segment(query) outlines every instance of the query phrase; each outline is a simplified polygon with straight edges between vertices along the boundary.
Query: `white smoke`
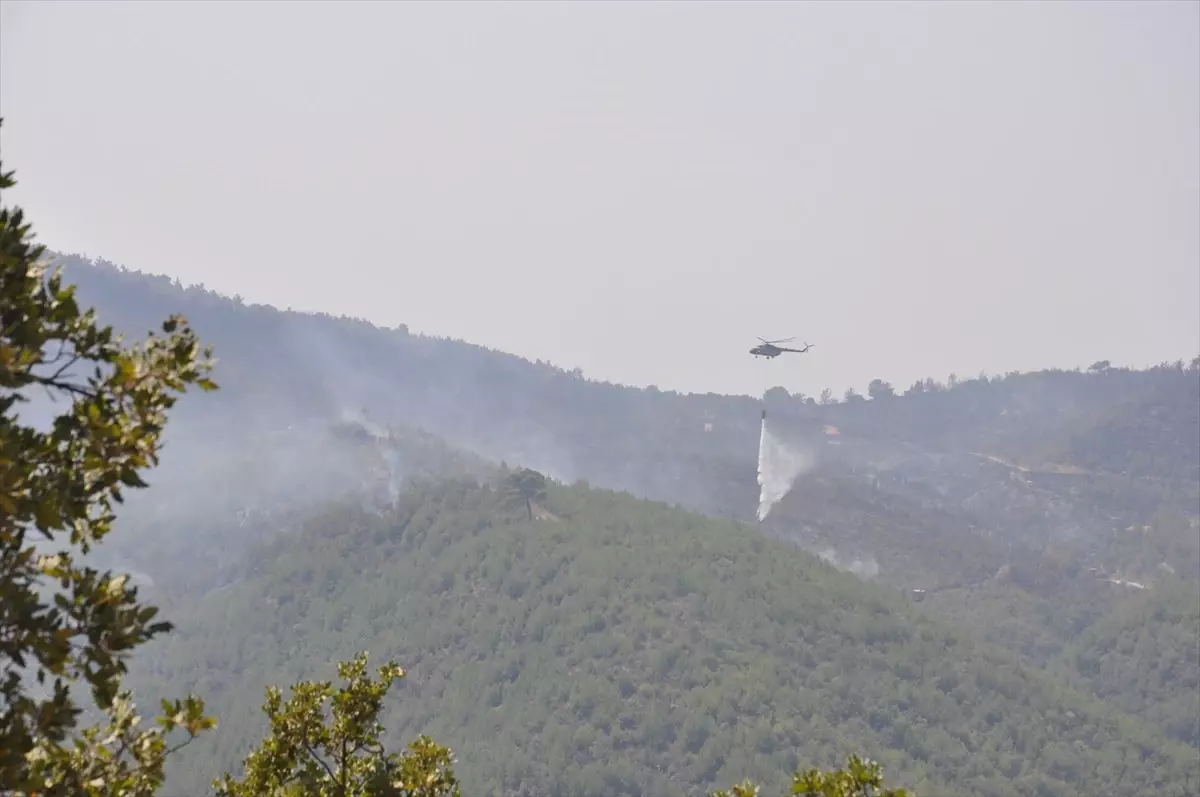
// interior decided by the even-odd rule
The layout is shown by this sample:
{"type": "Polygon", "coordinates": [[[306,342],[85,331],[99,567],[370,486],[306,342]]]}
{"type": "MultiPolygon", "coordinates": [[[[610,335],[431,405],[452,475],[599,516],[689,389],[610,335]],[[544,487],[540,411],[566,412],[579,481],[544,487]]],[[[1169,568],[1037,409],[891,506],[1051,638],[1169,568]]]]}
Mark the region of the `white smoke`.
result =
{"type": "Polygon", "coordinates": [[[399,498],[401,485],[405,476],[404,462],[400,453],[393,445],[392,433],[386,428],[368,417],[364,411],[348,409],[343,409],[341,413],[341,423],[357,426],[371,436],[377,443],[387,475],[387,489],[390,502],[395,503],[399,498]]]}
{"type": "Polygon", "coordinates": [[[385,440],[389,435],[388,431],[370,418],[368,418],[364,411],[345,408],[341,412],[341,422],[347,424],[357,425],[377,440],[385,440]]]}
{"type": "Polygon", "coordinates": [[[834,548],[828,547],[817,553],[820,558],[840,570],[847,571],[865,579],[873,578],[879,574],[880,567],[877,561],[872,557],[866,560],[856,558],[848,562],[840,558],[834,548]]]}
{"type": "Polygon", "coordinates": [[[812,467],[813,459],[805,453],[786,446],[783,442],[769,432],[764,414],[761,430],[758,469],[758,482],[760,486],[760,501],[757,514],[760,523],[766,518],[770,511],[791,489],[796,479],[812,467]]]}
{"type": "Polygon", "coordinates": [[[403,465],[399,453],[391,447],[383,448],[383,457],[388,469],[388,483],[387,487],[390,500],[393,504],[399,500],[400,494],[400,484],[403,477],[403,465]]]}

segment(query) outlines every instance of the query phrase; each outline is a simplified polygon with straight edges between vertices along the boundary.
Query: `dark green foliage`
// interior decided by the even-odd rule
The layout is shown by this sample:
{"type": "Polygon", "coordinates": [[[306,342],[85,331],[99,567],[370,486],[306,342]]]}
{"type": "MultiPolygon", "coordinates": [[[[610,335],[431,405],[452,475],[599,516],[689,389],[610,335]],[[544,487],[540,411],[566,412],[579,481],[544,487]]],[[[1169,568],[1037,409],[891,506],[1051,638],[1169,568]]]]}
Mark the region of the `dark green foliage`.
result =
{"type": "MultiPolygon", "coordinates": [[[[142,345],[128,346],[78,304],[73,286],[65,285],[60,274],[46,275],[43,255],[20,208],[0,208],[0,660],[4,661],[0,690],[0,787],[53,795],[150,795],[161,781],[168,748],[163,734],[180,727],[191,737],[212,725],[199,700],[165,702],[159,729],[142,730],[122,680],[131,651],[172,627],[156,619],[157,609],[141,602],[126,577],[88,567],[78,560],[107,537],[125,490],[146,487],[142,472],[156,465],[167,413],[187,387],[215,388],[207,377],[210,359],[182,317],[170,316],[142,345]],[[106,725],[75,733],[83,707],[72,687],[88,689],[106,725]],[[42,419],[28,411],[31,393],[64,402],[42,419]]],[[[14,186],[13,173],[0,171],[0,191],[14,186]]]]}
{"type": "Polygon", "coordinates": [[[546,506],[555,521],[514,520],[504,493],[461,480],[418,485],[386,516],[348,509],[314,519],[298,538],[268,544],[230,588],[200,599],[185,629],[144,663],[169,687],[205,683],[222,717],[223,733],[180,764],[178,789],[198,788],[211,771],[241,757],[253,736],[252,698],[264,680],[304,679],[369,640],[375,654],[411,663],[396,715],[385,717],[390,741],[426,732],[460,750],[464,791],[475,794],[555,794],[688,793],[749,777],[779,789],[800,766],[832,766],[852,749],[872,750],[899,782],[930,794],[1026,795],[1043,788],[1060,795],[1135,794],[1147,783],[1159,788],[1183,782],[1190,759],[1186,749],[907,608],[892,589],[864,584],[783,543],[765,539],[755,530],[615,494],[548,485],[546,506]]]}
{"type": "Polygon", "coordinates": [[[528,520],[533,521],[533,504],[545,499],[547,482],[543,475],[529,468],[522,468],[506,477],[504,487],[507,495],[511,498],[522,503],[526,508],[528,520]]]}

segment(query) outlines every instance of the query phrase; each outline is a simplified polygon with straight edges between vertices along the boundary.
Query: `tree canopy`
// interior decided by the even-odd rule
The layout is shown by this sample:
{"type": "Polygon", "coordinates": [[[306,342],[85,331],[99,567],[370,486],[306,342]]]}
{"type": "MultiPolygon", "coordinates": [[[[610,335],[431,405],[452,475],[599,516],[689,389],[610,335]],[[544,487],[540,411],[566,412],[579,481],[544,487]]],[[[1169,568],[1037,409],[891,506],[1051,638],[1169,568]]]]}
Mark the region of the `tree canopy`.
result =
{"type": "MultiPolygon", "coordinates": [[[[20,207],[0,208],[0,477],[0,654],[4,662],[0,724],[0,781],[5,787],[51,794],[150,794],[161,781],[167,733],[180,727],[190,736],[212,726],[199,699],[165,702],[159,728],[144,731],[121,684],[129,653],[172,625],[155,619],[158,610],[141,602],[126,577],[85,566],[78,561],[109,534],[124,490],[146,487],[141,472],[156,465],[162,432],[177,395],[193,385],[209,391],[211,359],[181,316],[171,316],[141,344],[128,346],[78,304],[73,286],[64,285],[60,274],[46,275],[43,254],[20,207]],[[88,729],[72,738],[82,709],[72,686],[89,687],[95,706],[108,716],[106,727],[88,729]],[[37,410],[48,411],[56,399],[67,403],[48,423],[37,424],[37,410]],[[20,412],[40,400],[26,418],[20,412]]],[[[14,173],[0,171],[0,192],[15,185],[14,173]]]]}
{"type": "Polygon", "coordinates": [[[278,687],[269,687],[263,710],[270,722],[271,734],[246,759],[244,777],[238,780],[227,774],[213,784],[219,797],[460,797],[451,752],[422,735],[403,754],[387,753],[380,739],[383,728],[378,719],[383,701],[393,683],[406,675],[395,661],[379,667],[375,680],[366,672],[367,652],[363,652],[352,660],[338,665],[338,673],[348,683],[335,690],[331,682],[302,681],[292,686],[292,695],[285,703],[278,687]]]}
{"type": "MultiPolygon", "coordinates": [[[[851,754],[845,767],[824,771],[813,768],[795,774],[790,794],[800,797],[917,797],[904,789],[884,787],[881,765],[876,762],[851,754]]],[[[709,797],[759,797],[759,787],[747,780],[729,790],[714,791],[709,797]]]]}
{"type": "Polygon", "coordinates": [[[546,480],[545,476],[529,468],[522,468],[506,476],[505,485],[506,490],[511,499],[522,503],[526,510],[528,519],[533,520],[533,502],[544,500],[546,493],[546,480]]]}

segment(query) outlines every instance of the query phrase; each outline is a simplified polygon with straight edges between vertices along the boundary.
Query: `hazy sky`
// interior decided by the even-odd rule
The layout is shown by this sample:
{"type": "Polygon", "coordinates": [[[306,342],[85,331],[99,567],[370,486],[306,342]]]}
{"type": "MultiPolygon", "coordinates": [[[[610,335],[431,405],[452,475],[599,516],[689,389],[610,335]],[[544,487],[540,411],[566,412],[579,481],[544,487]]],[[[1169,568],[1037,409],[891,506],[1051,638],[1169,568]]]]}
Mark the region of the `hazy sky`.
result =
{"type": "Polygon", "coordinates": [[[1192,2],[781,2],[392,2],[2,2],[0,9],[0,108],[4,164],[22,183],[10,197],[26,207],[43,243],[281,306],[348,314],[553,361],[598,378],[684,390],[755,393],[772,384],[810,393],[885,378],[904,388],[917,377],[1084,365],[1101,358],[1136,366],[1200,353],[1200,4],[1192,2]],[[817,345],[809,354],[758,362],[747,353],[757,337],[798,336],[817,345]]]}

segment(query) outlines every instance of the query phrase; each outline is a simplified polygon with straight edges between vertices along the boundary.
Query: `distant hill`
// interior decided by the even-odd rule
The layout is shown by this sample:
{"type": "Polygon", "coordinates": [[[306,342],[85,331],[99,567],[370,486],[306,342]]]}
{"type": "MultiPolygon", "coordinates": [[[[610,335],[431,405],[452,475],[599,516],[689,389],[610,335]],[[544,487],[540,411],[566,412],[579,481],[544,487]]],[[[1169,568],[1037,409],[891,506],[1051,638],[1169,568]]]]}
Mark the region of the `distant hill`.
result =
{"type": "MultiPolygon", "coordinates": [[[[1148,369],[1094,368],[920,382],[900,392],[877,380],[869,393],[824,401],[774,388],[764,396],[689,395],[596,382],[572,371],[457,341],[425,337],[345,318],[279,311],[106,264],[64,256],[67,275],[104,321],[132,334],[141,334],[175,311],[187,315],[205,342],[216,345],[218,392],[182,401],[169,429],[164,465],[149,478],[154,489],[131,502],[103,556],[152,580],[154,598],[175,613],[231,597],[247,579],[246,550],[273,545],[283,552],[314,511],[387,512],[398,490],[448,477],[486,478],[501,461],[535,468],[565,484],[596,485],[742,522],[741,530],[789,541],[841,569],[922,602],[919,608],[973,639],[1003,646],[1028,669],[1066,682],[1200,750],[1179,708],[1190,708],[1197,663],[1179,645],[1187,614],[1149,612],[1138,650],[1181,659],[1176,667],[1153,677],[1134,676],[1145,656],[1108,656],[1105,640],[1129,638],[1127,624],[1146,594],[1170,588],[1178,601],[1200,603],[1200,363],[1167,363],[1148,369]],[[813,465],[761,525],[754,519],[760,410],[766,408],[772,429],[811,455],[813,465]],[[388,442],[364,429],[388,429],[388,442]]],[[[296,633],[307,636],[330,621],[296,616],[296,633]]]]}
{"type": "Polygon", "coordinates": [[[453,479],[414,488],[386,515],[345,508],[313,518],[298,536],[267,543],[251,553],[231,587],[205,597],[179,618],[178,634],[148,650],[134,674],[175,690],[197,687],[222,717],[221,734],[180,755],[173,790],[195,793],[222,767],[234,767],[263,727],[257,711],[264,683],[325,676],[332,662],[366,646],[378,658],[396,656],[412,672],[386,721],[396,741],[426,730],[461,752],[461,771],[470,794],[652,795],[691,794],[750,775],[776,788],[798,764],[827,765],[861,749],[887,763],[890,779],[932,795],[1141,795],[1183,785],[1193,757],[1185,747],[926,617],[888,588],[870,585],[749,528],[613,493],[551,485],[541,521],[527,522],[491,488],[453,479]]]}
{"type": "MultiPolygon", "coordinates": [[[[490,458],[519,461],[567,482],[584,477],[593,483],[724,514],[732,512],[706,489],[706,471],[731,461],[753,474],[760,399],[743,396],[683,394],[592,381],[575,372],[458,341],[413,335],[405,328],[385,329],[352,319],[280,311],[154,276],[72,256],[58,256],[69,280],[78,284],[81,298],[120,330],[140,335],[172,312],[184,312],[205,341],[216,346],[222,392],[180,405],[177,433],[210,436],[338,417],[346,408],[365,409],[382,424],[416,426],[490,458]]],[[[888,386],[872,401],[859,396],[827,405],[775,388],[764,398],[773,415],[793,415],[838,428],[848,437],[913,446],[931,453],[982,453],[1034,468],[1049,464],[1122,475],[1196,483],[1200,478],[1200,436],[1197,432],[1200,367],[1170,362],[1149,370],[1049,371],[962,380],[950,385],[924,379],[899,396],[888,386]]]]}
{"type": "Polygon", "coordinates": [[[1048,461],[1068,463],[1080,469],[1100,470],[1125,476],[1189,482],[1200,481],[1200,457],[1196,454],[1200,443],[1200,370],[1194,367],[1184,371],[1166,370],[1159,379],[1153,380],[1136,395],[1091,417],[1074,422],[1070,431],[1056,439],[1044,455],[1048,461]]]}
{"type": "Polygon", "coordinates": [[[1109,368],[1102,371],[1054,370],[961,380],[950,386],[930,382],[916,384],[902,396],[884,396],[871,401],[861,399],[840,405],[836,411],[845,431],[879,440],[904,441],[931,451],[948,453],[973,452],[996,456],[1031,469],[1072,472],[1093,471],[1130,477],[1196,482],[1200,476],[1200,364],[1176,362],[1141,370],[1109,368]]]}

